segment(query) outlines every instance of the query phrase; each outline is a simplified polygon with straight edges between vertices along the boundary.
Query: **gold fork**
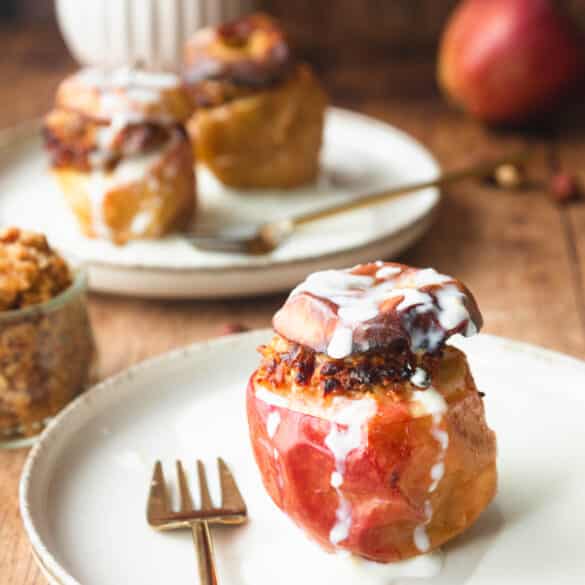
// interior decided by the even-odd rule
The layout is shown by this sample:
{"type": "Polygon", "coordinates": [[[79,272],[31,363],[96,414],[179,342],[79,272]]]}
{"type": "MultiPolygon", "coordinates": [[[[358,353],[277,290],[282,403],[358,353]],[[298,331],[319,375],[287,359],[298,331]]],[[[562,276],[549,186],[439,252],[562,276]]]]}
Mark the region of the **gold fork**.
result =
{"type": "Polygon", "coordinates": [[[220,480],[222,501],[220,507],[214,507],[210,497],[204,464],[198,459],[197,463],[201,505],[199,509],[194,508],[182,462],[177,461],[176,466],[180,497],[180,511],[172,511],[161,462],[157,460],[155,464],[147,506],[147,519],[150,526],[158,530],[171,530],[185,528],[191,528],[198,559],[200,578],[202,585],[214,585],[218,583],[213,547],[209,524],[241,524],[247,521],[247,508],[233,476],[223,459],[217,458],[220,480]]]}

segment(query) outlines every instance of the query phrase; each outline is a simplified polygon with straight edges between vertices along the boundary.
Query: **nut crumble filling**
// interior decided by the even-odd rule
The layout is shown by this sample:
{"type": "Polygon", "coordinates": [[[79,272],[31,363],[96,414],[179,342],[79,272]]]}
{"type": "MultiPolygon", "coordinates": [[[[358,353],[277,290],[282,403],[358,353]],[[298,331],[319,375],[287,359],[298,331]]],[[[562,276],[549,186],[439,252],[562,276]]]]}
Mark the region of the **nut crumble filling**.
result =
{"type": "Polygon", "coordinates": [[[418,367],[422,368],[431,375],[439,366],[441,359],[441,353],[431,354],[414,354],[406,344],[398,344],[392,347],[354,354],[344,359],[333,359],[326,354],[317,352],[306,346],[289,341],[277,334],[269,344],[259,348],[262,359],[255,377],[257,383],[268,387],[273,391],[287,393],[294,387],[297,392],[315,393],[323,396],[336,395],[353,395],[361,393],[389,393],[402,392],[418,367]]]}

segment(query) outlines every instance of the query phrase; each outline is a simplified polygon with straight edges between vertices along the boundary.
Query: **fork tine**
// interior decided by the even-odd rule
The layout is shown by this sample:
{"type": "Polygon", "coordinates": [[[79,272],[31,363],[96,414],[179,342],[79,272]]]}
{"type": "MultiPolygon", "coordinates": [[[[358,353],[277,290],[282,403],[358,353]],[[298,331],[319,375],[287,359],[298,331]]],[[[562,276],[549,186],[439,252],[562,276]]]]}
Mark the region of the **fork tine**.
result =
{"type": "Polygon", "coordinates": [[[181,512],[188,512],[193,510],[193,504],[186,477],[181,461],[177,460],[176,463],[177,474],[179,486],[180,498],[180,508],[181,512]]]}
{"type": "Polygon", "coordinates": [[[161,462],[157,461],[155,464],[151,483],[147,506],[147,517],[150,524],[155,524],[167,515],[170,511],[170,503],[167,491],[161,462]]]}
{"type": "Polygon", "coordinates": [[[246,510],[245,502],[240,492],[235,479],[222,457],[217,459],[219,471],[222,497],[222,507],[229,509],[233,509],[242,510],[245,514],[246,510]]]}
{"type": "Polygon", "coordinates": [[[200,488],[201,502],[201,510],[208,510],[213,508],[212,503],[207,482],[206,474],[204,465],[201,460],[197,460],[197,465],[200,488]]]}

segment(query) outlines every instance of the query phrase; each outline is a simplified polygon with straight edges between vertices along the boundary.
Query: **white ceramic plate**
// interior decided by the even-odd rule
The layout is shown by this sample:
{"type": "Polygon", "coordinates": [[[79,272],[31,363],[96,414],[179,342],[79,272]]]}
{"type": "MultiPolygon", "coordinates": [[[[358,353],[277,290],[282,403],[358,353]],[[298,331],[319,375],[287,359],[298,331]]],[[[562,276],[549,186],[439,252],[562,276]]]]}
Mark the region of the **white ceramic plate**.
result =
{"type": "MultiPolygon", "coordinates": [[[[169,298],[199,298],[254,295],[288,289],[314,270],[352,265],[371,258],[390,259],[418,239],[428,228],[439,199],[438,189],[427,189],[370,209],[356,211],[308,226],[270,255],[255,257],[198,251],[179,237],[169,237],[161,240],[132,242],[121,247],[105,241],[89,239],[82,236],[54,181],[47,171],[47,163],[37,128],[23,132],[5,134],[0,140],[0,224],[13,224],[44,231],[64,254],[89,264],[91,287],[95,290],[138,296],[169,298]]],[[[197,169],[201,206],[199,223],[208,227],[248,224],[283,217],[391,186],[433,178],[439,173],[439,167],[429,152],[409,136],[391,126],[359,114],[332,108],[327,115],[321,175],[316,184],[287,192],[263,191],[240,193],[224,188],[204,169],[197,169]]]]}
{"type": "MultiPolygon", "coordinates": [[[[255,347],[269,338],[269,332],[261,331],[200,344],[139,365],[91,390],[62,413],[45,432],[26,463],[21,484],[21,512],[33,549],[53,583],[68,585],[190,584],[196,582],[196,565],[189,533],[159,534],[146,527],[145,506],[153,461],[161,457],[170,477],[176,457],[191,463],[199,456],[209,461],[219,452],[232,467],[249,506],[250,522],[245,526],[214,531],[222,585],[291,585],[319,583],[352,583],[344,569],[306,540],[303,534],[278,511],[263,490],[248,441],[244,401],[247,379],[258,362],[255,347]]],[[[582,585],[585,581],[585,559],[583,552],[585,462],[585,363],[524,344],[484,335],[459,343],[467,352],[479,387],[486,392],[487,419],[498,435],[500,480],[498,497],[471,530],[445,547],[445,563],[441,575],[426,583],[449,585],[541,585],[582,585]]]]}

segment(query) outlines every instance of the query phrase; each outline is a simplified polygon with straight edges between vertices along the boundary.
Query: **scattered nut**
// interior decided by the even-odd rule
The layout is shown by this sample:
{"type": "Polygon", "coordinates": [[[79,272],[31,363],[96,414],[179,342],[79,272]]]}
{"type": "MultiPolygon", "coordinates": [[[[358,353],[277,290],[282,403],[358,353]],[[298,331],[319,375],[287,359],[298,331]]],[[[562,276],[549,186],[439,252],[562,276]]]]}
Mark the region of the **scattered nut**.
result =
{"type": "Polygon", "coordinates": [[[525,174],[524,170],[521,166],[513,164],[504,164],[495,169],[494,178],[496,185],[505,189],[519,189],[525,184],[525,174]]]}
{"type": "Polygon", "coordinates": [[[225,335],[230,335],[249,331],[248,327],[240,323],[226,323],[221,326],[220,335],[224,336],[225,335]]]}
{"type": "Polygon", "coordinates": [[[572,201],[579,199],[581,195],[581,189],[576,176],[565,172],[559,172],[551,177],[549,187],[549,192],[552,198],[559,204],[566,204],[572,201]]]}
{"type": "Polygon", "coordinates": [[[72,280],[69,268],[64,260],[51,249],[44,235],[13,227],[0,230],[0,311],[19,309],[44,302],[56,296],[70,286],[72,280]]]}

